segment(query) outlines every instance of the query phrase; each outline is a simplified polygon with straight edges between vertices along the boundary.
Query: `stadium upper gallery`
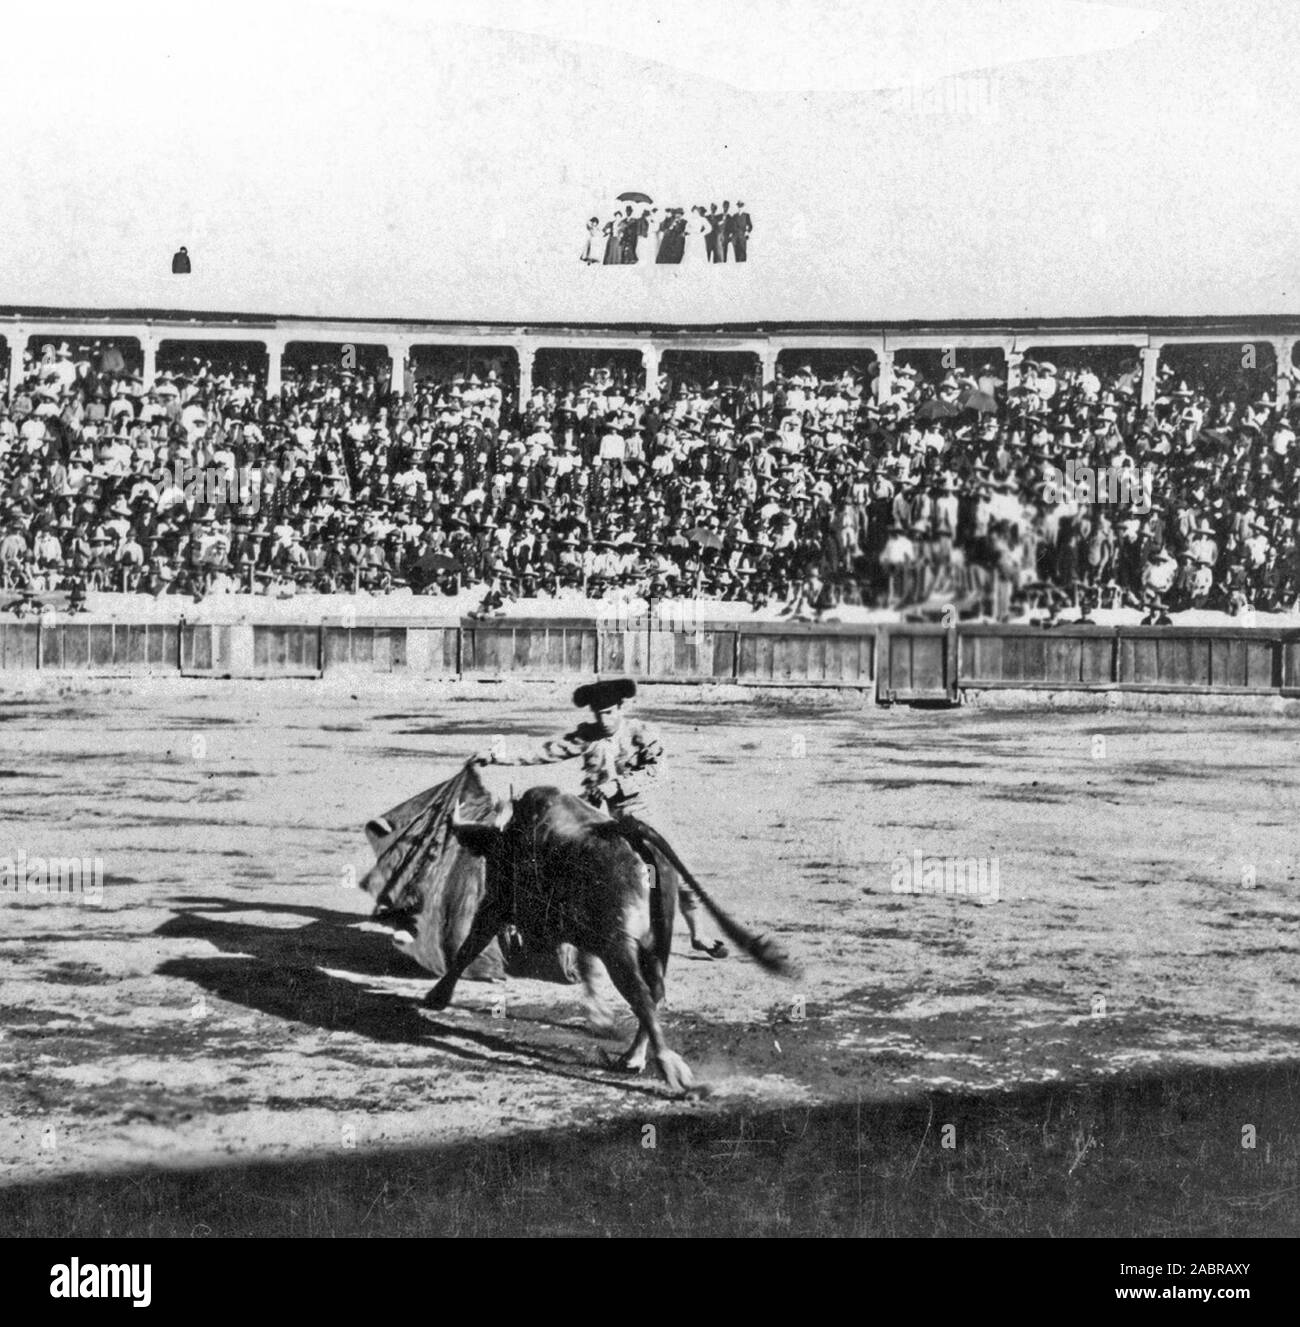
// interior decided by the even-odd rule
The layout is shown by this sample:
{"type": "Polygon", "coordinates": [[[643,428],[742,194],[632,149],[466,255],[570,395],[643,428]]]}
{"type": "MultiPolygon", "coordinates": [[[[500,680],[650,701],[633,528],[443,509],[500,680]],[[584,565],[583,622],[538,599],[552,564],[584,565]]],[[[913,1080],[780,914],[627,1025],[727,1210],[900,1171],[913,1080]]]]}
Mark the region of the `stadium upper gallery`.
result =
{"type": "MultiPolygon", "coordinates": [[[[558,596],[695,597],[799,617],[952,605],[1002,619],[1112,612],[1156,623],[1182,611],[1288,613],[1300,594],[1292,406],[1295,250],[1286,240],[1287,191],[1243,188],[1260,161],[1279,179],[1296,146],[1269,93],[1279,62],[1235,36],[1205,65],[1213,7],[1115,10],[1054,4],[1000,8],[997,31],[967,40],[981,6],[951,5],[932,80],[874,58],[804,70],[750,38],[708,78],[673,44],[637,48],[637,30],[589,44],[567,30],[528,37],[526,6],[482,27],[449,5],[396,52],[371,24],[328,133],[295,74],[270,87],[271,55],[242,52],[240,111],[220,128],[203,117],[202,96],[227,76],[218,52],[188,75],[172,122],[140,124],[129,103],[109,122],[75,101],[46,115],[66,152],[7,147],[60,205],[1,204],[9,245],[0,329],[10,385],[1,418],[0,584],[17,594],[306,595],[336,592],[439,596],[488,612],[558,596]],[[167,161],[140,191],[108,189],[100,147],[167,161]],[[411,61],[429,61],[439,107],[486,78],[494,96],[442,116],[404,75],[411,61]],[[562,49],[585,73],[564,99],[532,85],[562,49]],[[555,142],[519,137],[533,111],[555,125],[555,142]],[[1191,163],[1214,157],[1215,187],[1191,163]]],[[[869,42],[888,5],[853,18],[810,4],[808,32],[869,42]]],[[[347,57],[329,22],[311,40],[323,74],[347,57]]],[[[79,46],[73,65],[107,59],[114,39],[105,20],[102,48],[79,46]]],[[[168,38],[157,32],[145,44],[166,70],[168,38]]]]}

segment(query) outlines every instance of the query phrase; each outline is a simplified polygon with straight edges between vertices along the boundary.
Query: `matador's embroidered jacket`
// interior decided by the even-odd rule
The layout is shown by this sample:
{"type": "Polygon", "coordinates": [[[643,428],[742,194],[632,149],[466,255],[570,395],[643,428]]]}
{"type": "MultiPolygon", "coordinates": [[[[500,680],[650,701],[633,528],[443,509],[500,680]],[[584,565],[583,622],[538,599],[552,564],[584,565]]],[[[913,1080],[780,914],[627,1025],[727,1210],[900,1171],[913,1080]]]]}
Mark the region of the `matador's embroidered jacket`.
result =
{"type": "Polygon", "coordinates": [[[624,719],[613,734],[605,736],[595,722],[584,722],[563,737],[545,742],[537,752],[518,755],[493,753],[488,763],[506,765],[540,765],[581,758],[583,771],[582,782],[584,797],[596,804],[624,801],[637,795],[639,778],[646,776],[655,777],[664,754],[662,746],[652,729],[640,720],[624,719]]]}

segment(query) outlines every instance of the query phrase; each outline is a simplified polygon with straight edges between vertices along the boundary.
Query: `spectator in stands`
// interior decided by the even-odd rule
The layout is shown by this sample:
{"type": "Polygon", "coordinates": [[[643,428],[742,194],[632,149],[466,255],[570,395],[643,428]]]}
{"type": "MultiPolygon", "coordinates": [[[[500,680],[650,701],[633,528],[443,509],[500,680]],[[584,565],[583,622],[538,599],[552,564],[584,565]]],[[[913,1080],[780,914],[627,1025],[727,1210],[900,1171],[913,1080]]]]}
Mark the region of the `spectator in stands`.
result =
{"type": "Polygon", "coordinates": [[[1137,406],[1135,376],[1029,364],[1024,388],[1007,398],[991,366],[929,382],[900,364],[888,399],[876,404],[862,376],[801,369],[768,383],[683,378],[645,388],[608,368],[571,381],[539,382],[521,411],[506,399],[496,375],[457,374],[393,395],[374,375],[312,367],[269,398],[257,375],[196,360],[162,373],[149,390],[120,362],[92,349],[50,343],[23,373],[10,410],[0,410],[0,573],[6,584],[134,588],[151,593],[364,589],[381,594],[408,579],[417,560],[439,554],[460,570],[418,582],[423,592],[480,581],[499,598],[585,587],[591,595],[638,591],[705,593],[817,615],[843,602],[916,607],[937,596],[995,613],[1057,595],[1061,604],[1127,603],[1159,616],[1186,607],[1293,607],[1298,592],[1294,410],[1242,399],[1235,383],[1164,378],[1153,410],[1137,406]],[[1063,472],[1070,462],[1094,475],[1134,468],[1152,477],[1146,503],[1109,506],[1099,484],[1060,503],[1045,499],[1044,466],[1063,472]],[[214,482],[230,492],[234,475],[252,479],[225,504],[209,503],[214,482]],[[176,481],[178,464],[204,480],[197,490],[176,481]]]}

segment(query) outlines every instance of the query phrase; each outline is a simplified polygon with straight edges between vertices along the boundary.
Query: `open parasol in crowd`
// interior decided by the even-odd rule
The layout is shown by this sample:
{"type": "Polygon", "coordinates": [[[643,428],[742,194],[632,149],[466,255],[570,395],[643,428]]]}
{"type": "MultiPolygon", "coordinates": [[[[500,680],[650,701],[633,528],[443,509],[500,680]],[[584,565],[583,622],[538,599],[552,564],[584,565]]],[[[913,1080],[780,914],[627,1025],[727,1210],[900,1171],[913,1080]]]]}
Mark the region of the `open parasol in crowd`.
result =
{"type": "Polygon", "coordinates": [[[972,388],[966,391],[960,398],[960,405],[962,409],[983,414],[991,414],[996,413],[997,405],[995,398],[990,394],[981,390],[972,388]]]}
{"type": "Polygon", "coordinates": [[[407,578],[412,589],[417,592],[448,575],[463,573],[465,569],[459,560],[446,554],[431,552],[420,558],[411,568],[407,578]]]}
{"type": "Polygon", "coordinates": [[[931,398],[920,405],[915,412],[915,416],[918,420],[930,421],[957,417],[961,412],[961,407],[954,402],[945,401],[937,398],[931,398]]]}
{"type": "Polygon", "coordinates": [[[639,203],[648,205],[653,203],[652,198],[643,192],[633,191],[628,191],[618,195],[618,201],[623,202],[639,203]]]}

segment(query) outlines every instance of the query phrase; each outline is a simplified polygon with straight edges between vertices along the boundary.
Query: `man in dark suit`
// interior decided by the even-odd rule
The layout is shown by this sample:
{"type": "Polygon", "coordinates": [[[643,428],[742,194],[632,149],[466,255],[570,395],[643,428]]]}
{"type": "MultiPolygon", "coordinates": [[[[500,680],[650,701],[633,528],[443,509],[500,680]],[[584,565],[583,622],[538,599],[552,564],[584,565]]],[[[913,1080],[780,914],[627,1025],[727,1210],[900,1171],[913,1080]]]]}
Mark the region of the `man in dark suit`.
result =
{"type": "Polygon", "coordinates": [[[747,262],[747,244],[749,235],[752,230],[752,221],[750,216],[745,210],[745,204],[738,200],[736,212],[731,215],[731,239],[735,262],[747,262]]]}
{"type": "Polygon", "coordinates": [[[626,209],[626,216],[620,219],[621,256],[623,264],[634,264],[638,261],[637,246],[641,233],[639,220],[633,216],[633,208],[629,205],[626,209]]]}
{"type": "Polygon", "coordinates": [[[734,217],[730,210],[731,206],[729,200],[724,200],[719,220],[718,243],[718,261],[724,262],[728,261],[728,250],[734,242],[734,217]]]}
{"type": "Polygon", "coordinates": [[[705,234],[706,256],[708,262],[713,263],[722,261],[721,249],[722,245],[722,234],[721,217],[716,204],[711,204],[709,212],[705,218],[709,228],[705,234]]]}

